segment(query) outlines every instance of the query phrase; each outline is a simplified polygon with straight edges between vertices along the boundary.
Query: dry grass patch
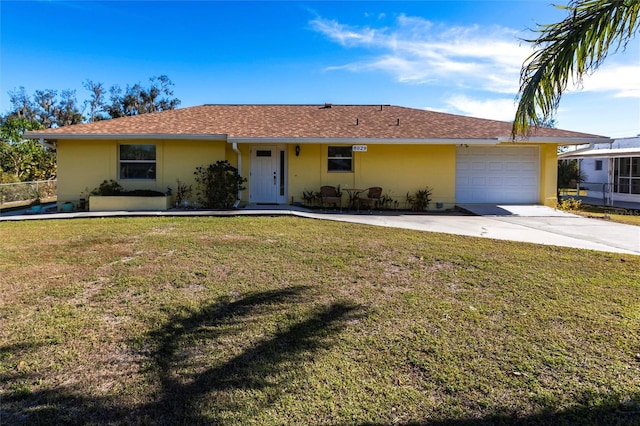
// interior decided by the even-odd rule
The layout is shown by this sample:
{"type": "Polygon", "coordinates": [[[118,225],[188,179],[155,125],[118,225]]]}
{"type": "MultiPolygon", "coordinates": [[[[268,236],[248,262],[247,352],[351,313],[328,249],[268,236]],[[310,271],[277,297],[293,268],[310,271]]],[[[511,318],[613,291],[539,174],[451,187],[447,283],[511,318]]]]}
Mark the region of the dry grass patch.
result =
{"type": "Polygon", "coordinates": [[[491,240],[291,218],[244,218],[145,218],[3,223],[0,247],[0,362],[1,420],[14,424],[283,424],[561,423],[640,424],[640,262],[637,257],[491,240]]]}

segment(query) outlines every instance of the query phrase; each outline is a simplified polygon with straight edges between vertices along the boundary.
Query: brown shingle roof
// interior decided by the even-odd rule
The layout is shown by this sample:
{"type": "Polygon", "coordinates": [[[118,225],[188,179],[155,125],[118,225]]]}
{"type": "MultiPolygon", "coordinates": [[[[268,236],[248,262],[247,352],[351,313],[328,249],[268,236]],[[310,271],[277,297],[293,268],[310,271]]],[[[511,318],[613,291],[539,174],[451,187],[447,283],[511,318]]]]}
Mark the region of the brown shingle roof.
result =
{"type": "MultiPolygon", "coordinates": [[[[372,138],[395,139],[484,139],[507,138],[511,135],[511,123],[389,105],[204,105],[173,110],[31,132],[27,136],[53,139],[67,135],[79,136],[86,135],[88,139],[100,135],[225,135],[231,138],[372,138]]],[[[535,129],[531,136],[557,138],[600,138],[600,136],[549,128],[535,129]]]]}

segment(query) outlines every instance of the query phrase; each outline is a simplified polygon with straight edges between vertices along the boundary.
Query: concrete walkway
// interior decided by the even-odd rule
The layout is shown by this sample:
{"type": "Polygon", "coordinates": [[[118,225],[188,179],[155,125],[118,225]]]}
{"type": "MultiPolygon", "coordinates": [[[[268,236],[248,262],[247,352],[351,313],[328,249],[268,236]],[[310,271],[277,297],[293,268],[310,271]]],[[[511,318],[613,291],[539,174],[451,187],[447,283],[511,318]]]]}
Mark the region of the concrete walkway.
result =
{"type": "MultiPolygon", "coordinates": [[[[456,214],[414,214],[395,212],[356,213],[320,212],[289,206],[251,206],[245,209],[233,210],[207,211],[116,212],[90,212],[58,213],[35,215],[0,216],[0,221],[87,218],[139,216],[193,216],[241,216],[248,215],[271,216],[292,216],[415,230],[542,244],[610,252],[640,255],[640,227],[581,217],[541,206],[509,206],[510,213],[480,215],[456,214]]],[[[497,206],[504,210],[504,206],[497,206]]]]}

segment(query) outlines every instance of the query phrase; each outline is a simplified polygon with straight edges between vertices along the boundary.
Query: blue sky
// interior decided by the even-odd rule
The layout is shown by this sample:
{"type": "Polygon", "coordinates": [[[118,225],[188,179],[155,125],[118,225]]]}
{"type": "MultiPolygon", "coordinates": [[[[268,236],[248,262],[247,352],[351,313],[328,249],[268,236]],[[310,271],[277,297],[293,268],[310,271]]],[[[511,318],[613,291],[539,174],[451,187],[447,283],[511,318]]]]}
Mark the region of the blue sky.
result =
{"type": "MultiPolygon", "coordinates": [[[[305,103],[392,104],[509,121],[513,118],[520,67],[532,50],[520,39],[530,37],[536,24],[560,21],[565,14],[551,5],[551,0],[467,1],[314,1],[233,1],[200,1],[182,2],[160,1],[4,1],[0,2],[0,113],[9,111],[8,92],[24,86],[28,94],[40,89],[76,89],[79,101],[89,96],[81,84],[89,79],[106,85],[148,84],[149,77],[165,74],[173,81],[175,94],[182,102],[181,107],[212,103],[305,103]]],[[[615,137],[640,135],[640,40],[636,37],[624,52],[611,55],[600,70],[563,97],[556,119],[558,127],[615,137]]]]}

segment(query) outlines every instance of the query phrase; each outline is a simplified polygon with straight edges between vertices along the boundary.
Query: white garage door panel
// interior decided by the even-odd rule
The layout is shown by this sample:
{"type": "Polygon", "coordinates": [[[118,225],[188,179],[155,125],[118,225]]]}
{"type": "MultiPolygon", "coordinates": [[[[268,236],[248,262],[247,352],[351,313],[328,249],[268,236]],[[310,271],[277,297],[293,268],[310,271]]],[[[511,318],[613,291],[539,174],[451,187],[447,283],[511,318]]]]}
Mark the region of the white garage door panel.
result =
{"type": "Polygon", "coordinates": [[[527,203],[539,203],[539,149],[535,147],[457,147],[456,174],[456,203],[502,203],[506,204],[527,203]]]}

